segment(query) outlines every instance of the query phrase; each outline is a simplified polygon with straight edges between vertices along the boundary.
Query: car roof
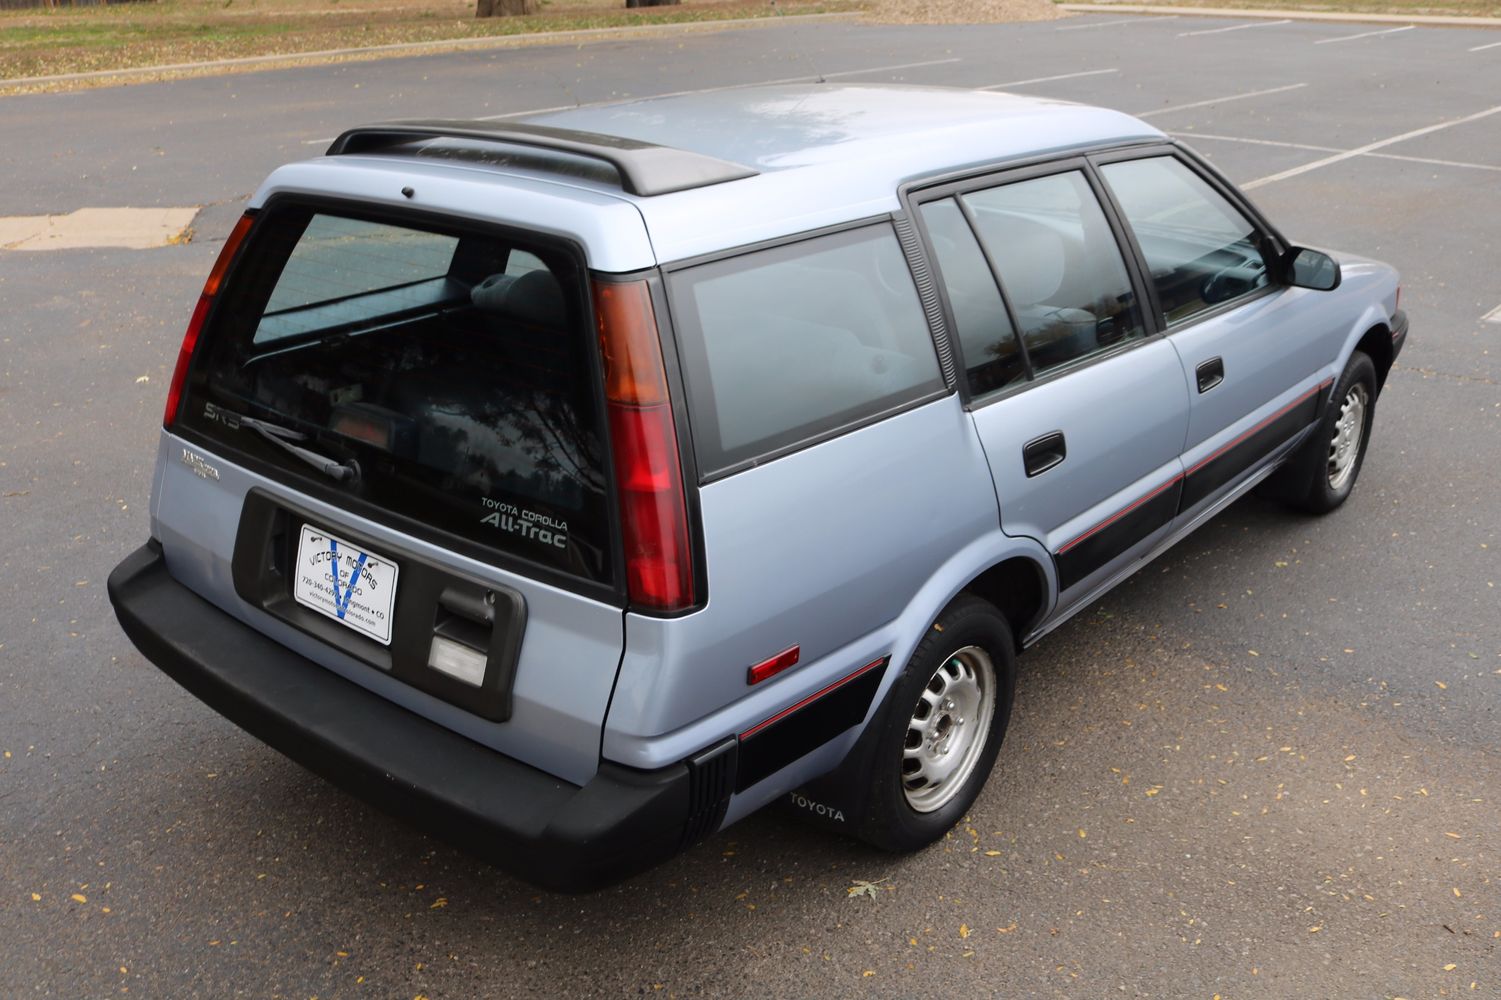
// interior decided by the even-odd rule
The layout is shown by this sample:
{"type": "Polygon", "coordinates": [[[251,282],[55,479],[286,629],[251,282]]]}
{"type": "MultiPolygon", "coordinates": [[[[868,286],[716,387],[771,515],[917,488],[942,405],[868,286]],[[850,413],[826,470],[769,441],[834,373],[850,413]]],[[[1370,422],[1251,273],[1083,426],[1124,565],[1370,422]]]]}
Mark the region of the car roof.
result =
{"type": "Polygon", "coordinates": [[[974,168],[1079,150],[1167,140],[1162,132],[1128,115],[1107,109],[1006,93],[917,86],[811,84],[737,87],[578,108],[505,122],[399,122],[353,130],[336,141],[328,156],[279,168],[252,198],[253,208],[278,192],[324,193],[397,205],[422,204],[430,209],[547,231],[580,241],[592,268],[624,271],[671,263],[901,210],[898,188],[974,168]],[[495,143],[535,143],[542,134],[604,150],[623,156],[620,181],[597,160],[593,170],[554,170],[516,161],[436,155],[440,148],[496,149],[495,143]],[[417,201],[408,201],[406,180],[417,182],[417,201]],[[706,178],[680,187],[675,180],[696,175],[706,178]],[[393,185],[393,166],[403,182],[393,185]]]}
{"type": "Polygon", "coordinates": [[[627,138],[694,152],[754,168],[758,175],[656,197],[631,197],[643,214],[660,261],[666,262],[895,210],[900,185],[985,164],[1099,146],[1165,140],[1162,132],[1122,112],[1008,93],[917,86],[808,84],[733,88],[574,109],[528,118],[526,122],[627,138]]]}

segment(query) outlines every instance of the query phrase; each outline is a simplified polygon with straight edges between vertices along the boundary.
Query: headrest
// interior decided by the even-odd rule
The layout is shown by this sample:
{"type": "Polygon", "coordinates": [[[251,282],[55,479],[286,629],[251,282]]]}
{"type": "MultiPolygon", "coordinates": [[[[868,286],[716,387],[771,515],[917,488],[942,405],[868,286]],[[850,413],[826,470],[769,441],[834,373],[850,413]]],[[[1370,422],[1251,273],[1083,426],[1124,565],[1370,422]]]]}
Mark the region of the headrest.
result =
{"type": "Polygon", "coordinates": [[[1047,226],[1027,220],[1012,217],[998,222],[988,231],[1003,238],[992,245],[1006,289],[1014,304],[1019,307],[1048,302],[1060,291],[1066,271],[1067,261],[1063,238],[1047,226]]]}
{"type": "Polygon", "coordinates": [[[566,325],[566,312],[563,292],[557,280],[551,272],[546,270],[534,270],[516,277],[504,291],[500,304],[500,311],[525,322],[546,326],[559,327],[566,325]]]}

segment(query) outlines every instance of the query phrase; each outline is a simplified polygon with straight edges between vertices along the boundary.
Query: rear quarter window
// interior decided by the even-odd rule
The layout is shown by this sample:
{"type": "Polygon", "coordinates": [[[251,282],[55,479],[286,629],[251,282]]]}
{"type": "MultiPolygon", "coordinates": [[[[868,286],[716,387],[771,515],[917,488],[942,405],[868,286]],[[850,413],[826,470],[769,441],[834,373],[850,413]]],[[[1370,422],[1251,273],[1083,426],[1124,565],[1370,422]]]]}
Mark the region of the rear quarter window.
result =
{"type": "Polygon", "coordinates": [[[933,341],[909,270],[891,225],[880,224],[814,238],[679,270],[669,277],[674,317],[686,372],[696,454],[703,474],[714,475],[849,426],[943,388],[933,341]]]}

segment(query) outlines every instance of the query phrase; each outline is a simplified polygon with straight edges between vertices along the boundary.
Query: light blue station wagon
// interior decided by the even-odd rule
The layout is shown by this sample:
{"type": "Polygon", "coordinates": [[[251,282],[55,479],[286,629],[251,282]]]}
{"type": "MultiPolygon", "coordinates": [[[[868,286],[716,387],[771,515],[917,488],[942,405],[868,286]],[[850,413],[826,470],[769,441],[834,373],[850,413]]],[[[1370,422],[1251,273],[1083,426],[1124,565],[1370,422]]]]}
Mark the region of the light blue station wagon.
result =
{"type": "Polygon", "coordinates": [[[778,798],[890,851],[915,850],[941,837],[971,806],[997,760],[1012,704],[1017,654],[1254,486],[1317,514],[1340,506],[1359,475],[1380,389],[1408,330],[1394,270],[1377,262],[1295,246],[1194,152],[1128,115],[1072,104],[935,88],[818,85],[738,89],[567,111],[518,122],[405,121],[352,129],[319,158],[275,170],[227,240],[190,321],[168,397],[151,506],[151,539],[112,573],[109,590],[124,630],[151,661],[217,711],[314,771],[523,878],[556,890],[589,890],[638,872],[778,798]]]}

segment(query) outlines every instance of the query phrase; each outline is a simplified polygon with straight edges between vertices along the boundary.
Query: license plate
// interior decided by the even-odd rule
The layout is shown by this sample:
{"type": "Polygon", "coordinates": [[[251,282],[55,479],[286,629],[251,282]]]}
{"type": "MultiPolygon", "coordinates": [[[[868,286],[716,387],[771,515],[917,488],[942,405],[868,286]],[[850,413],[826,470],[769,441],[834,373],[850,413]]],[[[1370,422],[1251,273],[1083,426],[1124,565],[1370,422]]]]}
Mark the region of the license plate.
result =
{"type": "Polygon", "coordinates": [[[386,645],[390,645],[392,616],[399,566],[384,557],[307,525],[302,525],[295,565],[293,595],[297,602],[342,623],[359,633],[386,645]]]}

